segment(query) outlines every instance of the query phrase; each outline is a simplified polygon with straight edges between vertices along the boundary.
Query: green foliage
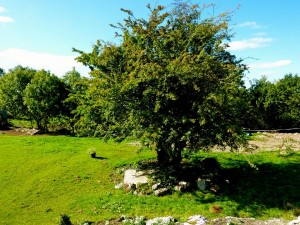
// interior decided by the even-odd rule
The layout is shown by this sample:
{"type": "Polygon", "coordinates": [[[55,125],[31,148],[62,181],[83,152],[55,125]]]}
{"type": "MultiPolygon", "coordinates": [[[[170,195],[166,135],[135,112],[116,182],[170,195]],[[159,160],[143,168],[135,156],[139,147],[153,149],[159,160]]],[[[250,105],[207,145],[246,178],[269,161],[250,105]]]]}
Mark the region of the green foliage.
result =
{"type": "Polygon", "coordinates": [[[0,79],[5,73],[4,69],[0,68],[0,79]]]}
{"type": "Polygon", "coordinates": [[[248,128],[257,129],[267,129],[271,128],[270,123],[273,118],[274,112],[272,109],[266,107],[267,98],[268,98],[270,92],[274,86],[275,85],[268,81],[266,77],[263,77],[259,80],[254,80],[253,83],[249,89],[249,96],[248,100],[249,104],[249,110],[247,114],[247,118],[245,121],[244,126],[248,128]]]}
{"type": "Polygon", "coordinates": [[[11,122],[12,127],[28,128],[30,129],[35,128],[36,128],[35,124],[32,122],[34,121],[22,119],[9,119],[10,124],[11,122]]]}
{"type": "MultiPolygon", "coordinates": [[[[266,103],[266,107],[272,109],[275,113],[272,119],[274,124],[272,123],[273,127],[277,126],[277,128],[283,128],[300,127],[300,114],[299,110],[300,104],[300,77],[297,75],[287,74],[281,79],[275,83],[274,88],[270,90],[266,103]]],[[[268,118],[271,119],[271,114],[268,118]]]]}
{"type": "Polygon", "coordinates": [[[35,70],[27,67],[17,66],[13,69],[9,70],[9,72],[0,77],[0,107],[5,110],[14,117],[21,117],[28,116],[28,111],[26,106],[23,100],[25,93],[26,86],[30,83],[36,72],[35,70]]]}
{"type": "Polygon", "coordinates": [[[158,153],[158,160],[162,163],[178,164],[181,160],[181,151],[185,148],[194,151],[215,145],[228,146],[235,148],[242,143],[240,122],[239,117],[241,113],[239,106],[241,102],[241,91],[243,90],[241,78],[245,68],[241,61],[227,51],[225,42],[229,40],[231,36],[228,32],[228,21],[231,16],[227,14],[205,19],[200,19],[204,16],[203,10],[196,5],[181,2],[177,2],[173,9],[168,11],[161,5],[153,9],[148,5],[150,13],[148,20],[135,18],[131,11],[122,9],[128,16],[123,23],[114,27],[121,29],[121,44],[117,45],[98,41],[90,54],[77,50],[80,54],[77,60],[91,68],[92,79],[88,92],[91,97],[89,102],[95,127],[100,136],[125,137],[134,133],[147,139],[152,148],[158,153]]]}
{"type": "MultiPolygon", "coordinates": [[[[83,119],[81,118],[87,118],[86,113],[88,111],[85,106],[87,105],[88,100],[86,92],[87,88],[89,84],[87,78],[81,77],[80,73],[73,68],[73,70],[66,73],[63,77],[63,81],[65,85],[68,92],[67,98],[63,101],[64,109],[63,114],[68,118],[68,122],[74,135],[76,133],[80,135],[84,129],[82,129],[81,123],[83,119]]],[[[88,136],[87,134],[82,136],[88,136]]]]}
{"type": "Polygon", "coordinates": [[[9,127],[8,116],[6,111],[0,109],[0,129],[7,129],[9,127]]]}
{"type": "Polygon", "coordinates": [[[248,116],[248,124],[246,121],[244,127],[249,127],[253,129],[283,129],[296,127],[300,127],[300,116],[299,112],[300,102],[300,77],[297,75],[287,74],[281,79],[274,83],[269,82],[266,77],[263,77],[259,80],[255,80],[249,89],[249,98],[248,98],[250,110],[247,114],[248,116]]]}
{"type": "Polygon", "coordinates": [[[47,131],[49,122],[51,118],[59,116],[62,112],[63,108],[62,102],[67,96],[67,92],[65,88],[64,84],[60,79],[46,71],[42,70],[37,72],[31,81],[26,87],[25,91],[24,102],[28,109],[29,117],[35,121],[39,130],[43,131],[47,131]]]}

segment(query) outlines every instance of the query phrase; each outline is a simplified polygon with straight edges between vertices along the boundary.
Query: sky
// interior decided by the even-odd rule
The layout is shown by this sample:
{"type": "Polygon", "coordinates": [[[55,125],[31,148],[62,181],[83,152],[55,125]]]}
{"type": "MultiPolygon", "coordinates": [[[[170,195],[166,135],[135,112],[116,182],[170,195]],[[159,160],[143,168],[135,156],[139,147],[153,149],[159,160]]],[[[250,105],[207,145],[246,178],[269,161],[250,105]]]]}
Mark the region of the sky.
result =
{"type": "MultiPolygon", "coordinates": [[[[131,9],[138,18],[146,18],[150,15],[146,6],[149,2],[152,6],[161,5],[171,7],[173,0],[112,0],[108,1],[98,0],[0,0],[0,67],[6,71],[18,65],[27,66],[36,69],[46,69],[58,76],[62,76],[73,67],[83,75],[88,75],[89,69],[75,61],[77,53],[72,52],[72,47],[89,53],[98,39],[113,42],[117,41],[114,35],[115,31],[109,24],[116,24],[122,21],[126,16],[119,8],[131,9]]],[[[272,82],[282,78],[286,73],[300,74],[300,28],[300,0],[214,0],[208,1],[190,0],[194,3],[214,3],[214,7],[207,11],[207,15],[215,15],[230,10],[234,12],[230,26],[233,37],[228,50],[239,58],[243,58],[249,69],[244,78],[246,83],[254,79],[260,79],[263,74],[272,82]]]]}

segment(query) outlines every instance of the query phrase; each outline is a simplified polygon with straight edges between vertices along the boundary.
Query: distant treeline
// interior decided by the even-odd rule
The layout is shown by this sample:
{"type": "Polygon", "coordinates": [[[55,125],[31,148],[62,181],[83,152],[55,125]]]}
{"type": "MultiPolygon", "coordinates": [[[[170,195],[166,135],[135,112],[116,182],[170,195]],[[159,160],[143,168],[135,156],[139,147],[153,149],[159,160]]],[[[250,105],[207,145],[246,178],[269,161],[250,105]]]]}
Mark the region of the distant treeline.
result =
{"type": "MultiPolygon", "coordinates": [[[[97,95],[97,85],[98,79],[83,77],[74,69],[60,78],[44,70],[36,70],[27,67],[17,66],[6,73],[1,68],[0,81],[0,124],[1,128],[8,128],[8,118],[20,118],[30,120],[43,132],[47,132],[50,127],[53,131],[62,129],[78,136],[104,136],[101,127],[104,126],[101,120],[105,114],[102,109],[97,106],[101,100],[97,95]]],[[[275,82],[269,82],[266,77],[253,81],[251,86],[247,88],[242,85],[239,92],[240,96],[243,100],[239,105],[242,117],[238,119],[242,127],[246,129],[286,129],[300,126],[300,78],[298,75],[288,74],[281,79],[275,82]]]]}

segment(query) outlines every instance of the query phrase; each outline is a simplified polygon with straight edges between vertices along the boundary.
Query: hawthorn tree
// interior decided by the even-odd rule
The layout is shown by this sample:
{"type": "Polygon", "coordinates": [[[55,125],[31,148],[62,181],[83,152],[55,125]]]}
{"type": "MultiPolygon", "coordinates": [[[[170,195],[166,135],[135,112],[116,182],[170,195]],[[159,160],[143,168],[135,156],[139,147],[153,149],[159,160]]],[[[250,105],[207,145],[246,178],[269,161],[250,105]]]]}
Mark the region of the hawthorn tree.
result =
{"type": "Polygon", "coordinates": [[[159,163],[177,165],[181,162],[183,149],[190,152],[206,149],[214,145],[227,146],[237,148],[239,144],[243,143],[239,106],[242,102],[240,92],[244,89],[242,80],[243,74],[246,68],[239,59],[230,53],[227,49],[231,36],[228,29],[230,14],[225,13],[215,17],[205,18],[205,8],[178,1],[170,11],[161,5],[154,8],[148,5],[150,15],[148,19],[137,19],[131,11],[122,9],[128,17],[121,23],[114,27],[122,31],[116,35],[120,37],[120,44],[106,43],[99,41],[95,44],[91,53],[87,53],[74,49],[81,55],[76,59],[91,69],[92,82],[90,90],[94,97],[90,99],[99,111],[98,116],[99,129],[105,136],[124,136],[136,134],[143,138],[144,143],[156,151],[159,163]]]}

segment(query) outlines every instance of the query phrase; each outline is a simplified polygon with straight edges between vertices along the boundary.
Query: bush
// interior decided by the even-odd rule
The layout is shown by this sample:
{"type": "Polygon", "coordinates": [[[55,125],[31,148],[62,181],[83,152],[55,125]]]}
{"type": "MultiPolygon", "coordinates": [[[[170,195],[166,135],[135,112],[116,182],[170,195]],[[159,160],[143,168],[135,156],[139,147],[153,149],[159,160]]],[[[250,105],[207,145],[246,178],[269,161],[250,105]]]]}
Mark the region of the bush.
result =
{"type": "Polygon", "coordinates": [[[72,225],[71,221],[69,216],[65,214],[62,214],[60,218],[60,220],[59,225],[72,225]]]}
{"type": "Polygon", "coordinates": [[[9,127],[8,116],[6,111],[2,110],[0,110],[0,129],[7,129],[9,127]]]}

